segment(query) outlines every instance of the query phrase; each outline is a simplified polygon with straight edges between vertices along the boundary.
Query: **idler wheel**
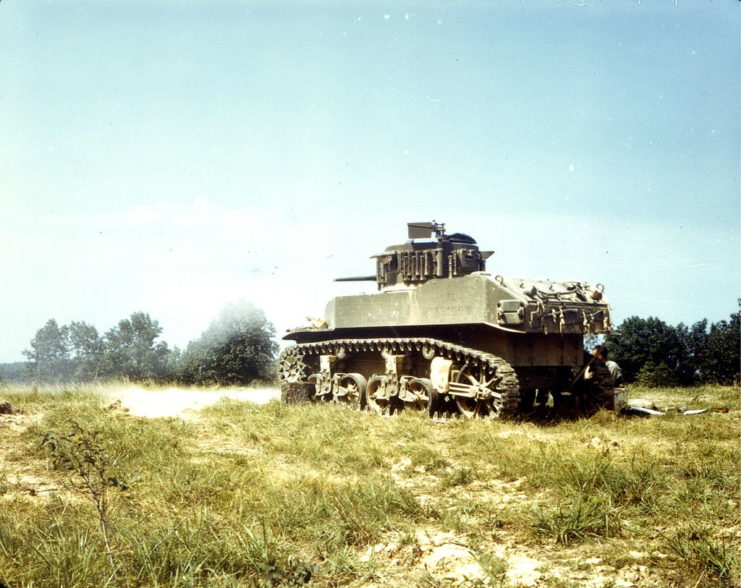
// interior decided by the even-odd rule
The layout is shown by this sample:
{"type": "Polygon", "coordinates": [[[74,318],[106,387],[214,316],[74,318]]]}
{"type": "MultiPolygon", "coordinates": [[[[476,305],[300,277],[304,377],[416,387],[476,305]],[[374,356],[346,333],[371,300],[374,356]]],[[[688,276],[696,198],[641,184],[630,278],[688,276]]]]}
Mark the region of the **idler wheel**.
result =
{"type": "Polygon", "coordinates": [[[464,418],[485,417],[497,418],[501,409],[502,396],[497,390],[497,386],[501,380],[495,370],[485,363],[477,366],[466,363],[456,375],[457,388],[462,389],[467,388],[468,395],[454,395],[454,400],[459,411],[464,418]]]}

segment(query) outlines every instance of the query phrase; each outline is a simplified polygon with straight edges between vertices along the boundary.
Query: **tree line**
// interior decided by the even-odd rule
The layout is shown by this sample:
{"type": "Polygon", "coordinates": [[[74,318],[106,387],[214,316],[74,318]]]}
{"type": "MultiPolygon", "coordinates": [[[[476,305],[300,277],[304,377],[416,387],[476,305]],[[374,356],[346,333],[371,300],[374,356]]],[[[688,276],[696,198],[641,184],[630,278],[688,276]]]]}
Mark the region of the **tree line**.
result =
{"type": "MultiPolygon", "coordinates": [[[[24,353],[29,361],[25,364],[23,378],[41,382],[81,382],[122,379],[137,381],[175,382],[198,385],[244,385],[256,380],[272,380],[275,374],[275,362],[278,350],[274,328],[261,310],[246,302],[228,304],[203,333],[183,350],[159,340],[163,328],[145,312],[135,312],[101,335],[93,325],[76,321],[61,326],[51,318],[37,332],[24,353]]],[[[741,313],[736,312],[727,320],[710,323],[706,319],[689,326],[682,324],[672,326],[655,317],[641,318],[635,316],[625,319],[607,340],[610,357],[620,365],[626,382],[650,386],[681,386],[712,383],[732,384],[740,381],[741,313]]],[[[18,364],[7,364],[7,373],[20,373],[18,364]]]]}
{"type": "Polygon", "coordinates": [[[248,303],[240,302],[227,305],[198,339],[190,342],[184,350],[170,346],[160,339],[163,327],[146,312],[134,312],[101,335],[95,327],[82,321],[60,326],[52,317],[37,331],[30,343],[30,348],[23,352],[27,359],[24,379],[40,382],[82,382],[114,380],[169,382],[203,385],[245,385],[257,380],[271,380],[278,347],[274,339],[274,328],[261,310],[248,303]]]}
{"type": "Polygon", "coordinates": [[[738,383],[740,379],[741,313],[737,312],[730,315],[730,319],[711,323],[706,318],[689,326],[682,323],[672,326],[655,317],[641,318],[635,316],[625,319],[613,335],[608,337],[607,342],[610,357],[620,365],[626,381],[648,386],[685,386],[699,384],[729,384],[738,383]]]}

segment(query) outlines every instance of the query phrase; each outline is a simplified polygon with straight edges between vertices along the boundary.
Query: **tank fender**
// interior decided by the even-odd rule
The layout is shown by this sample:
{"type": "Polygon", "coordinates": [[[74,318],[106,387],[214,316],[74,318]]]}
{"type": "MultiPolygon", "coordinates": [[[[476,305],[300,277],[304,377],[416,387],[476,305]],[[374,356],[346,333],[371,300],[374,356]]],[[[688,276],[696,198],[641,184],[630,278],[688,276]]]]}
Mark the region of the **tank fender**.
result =
{"type": "Polygon", "coordinates": [[[439,393],[443,394],[447,393],[449,380],[450,369],[452,365],[453,361],[439,356],[437,356],[432,359],[430,369],[430,380],[434,389],[439,393]]]}

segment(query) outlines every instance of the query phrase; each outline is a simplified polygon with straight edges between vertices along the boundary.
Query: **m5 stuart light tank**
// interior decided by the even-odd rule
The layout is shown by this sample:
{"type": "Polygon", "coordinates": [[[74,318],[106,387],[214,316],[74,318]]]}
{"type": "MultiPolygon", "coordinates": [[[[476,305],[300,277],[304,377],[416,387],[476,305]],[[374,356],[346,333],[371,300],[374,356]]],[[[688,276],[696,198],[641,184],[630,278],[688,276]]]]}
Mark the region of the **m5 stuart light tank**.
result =
{"type": "Polygon", "coordinates": [[[278,362],[283,396],[286,401],[310,400],[340,402],[386,414],[403,408],[425,411],[431,416],[456,413],[464,417],[511,418],[539,407],[588,415],[601,408],[613,408],[613,385],[605,366],[583,350],[584,335],[610,333],[610,312],[600,284],[507,278],[486,272],[486,260],[493,252],[481,251],[472,237],[460,233],[446,234],[443,223],[408,223],[409,242],[389,247],[376,258],[376,275],[339,279],[339,281],[375,280],[379,293],[336,297],[327,304],[324,319],[315,319],[310,326],[288,332],[283,338],[297,342],[283,351],[278,362]]]}

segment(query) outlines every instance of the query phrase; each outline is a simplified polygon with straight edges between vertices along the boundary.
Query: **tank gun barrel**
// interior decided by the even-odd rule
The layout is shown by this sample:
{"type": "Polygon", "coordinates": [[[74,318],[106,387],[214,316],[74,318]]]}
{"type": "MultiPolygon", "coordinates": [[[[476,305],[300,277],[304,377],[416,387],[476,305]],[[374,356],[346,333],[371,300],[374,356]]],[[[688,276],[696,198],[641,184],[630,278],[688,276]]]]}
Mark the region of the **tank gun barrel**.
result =
{"type": "Polygon", "coordinates": [[[335,282],[345,282],[368,281],[376,281],[376,275],[371,275],[369,276],[343,277],[339,278],[335,278],[335,282]]]}

